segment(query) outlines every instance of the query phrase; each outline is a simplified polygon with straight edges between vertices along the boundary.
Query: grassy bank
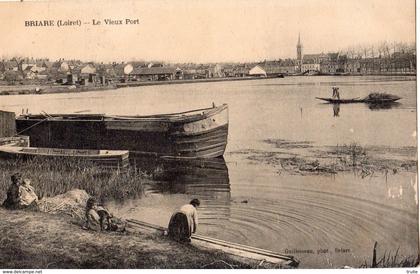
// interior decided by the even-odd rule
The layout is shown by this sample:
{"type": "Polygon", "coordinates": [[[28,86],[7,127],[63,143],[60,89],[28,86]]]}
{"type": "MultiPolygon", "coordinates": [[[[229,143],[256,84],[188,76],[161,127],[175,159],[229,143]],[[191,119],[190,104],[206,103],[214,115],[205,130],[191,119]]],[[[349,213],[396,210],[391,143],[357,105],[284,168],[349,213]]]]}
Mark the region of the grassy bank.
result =
{"type": "Polygon", "coordinates": [[[128,198],[133,198],[140,197],[143,192],[145,182],[149,180],[145,174],[136,169],[131,167],[127,170],[123,172],[116,170],[106,170],[96,166],[89,162],[73,160],[52,160],[36,158],[28,160],[0,160],[0,167],[1,172],[0,177],[0,202],[6,198],[6,191],[11,183],[10,176],[17,172],[22,173],[23,177],[31,179],[32,183],[37,193],[41,197],[49,197],[64,193],[72,189],[76,188],[84,190],[89,194],[96,197],[103,202],[109,200],[122,200],[128,198]]]}
{"type": "MultiPolygon", "coordinates": [[[[282,266],[265,262],[251,260],[229,255],[222,252],[186,244],[182,244],[171,241],[163,235],[137,231],[130,226],[125,233],[88,231],[82,229],[83,219],[59,210],[48,213],[30,210],[7,210],[0,207],[0,229],[2,233],[0,240],[0,268],[157,268],[228,268],[277,268],[282,266]]],[[[16,172],[21,172],[25,178],[30,178],[39,196],[49,197],[66,192],[75,188],[83,189],[91,195],[99,197],[102,201],[137,197],[142,195],[144,184],[149,180],[148,176],[132,168],[126,172],[103,170],[87,162],[77,161],[53,161],[42,159],[30,160],[4,160],[0,161],[0,196],[1,200],[5,199],[7,189],[10,184],[10,176],[16,172]]],[[[64,199],[59,198],[56,204],[65,203],[64,199]]]]}
{"type": "Polygon", "coordinates": [[[115,233],[104,233],[82,230],[79,225],[62,216],[30,211],[9,211],[0,208],[0,229],[2,233],[0,240],[0,268],[119,268],[159,268],[163,269],[172,268],[255,268],[276,267],[263,262],[254,262],[237,257],[231,257],[219,252],[207,250],[190,245],[181,244],[168,240],[165,236],[150,234],[142,234],[132,231],[123,234],[115,233]]]}

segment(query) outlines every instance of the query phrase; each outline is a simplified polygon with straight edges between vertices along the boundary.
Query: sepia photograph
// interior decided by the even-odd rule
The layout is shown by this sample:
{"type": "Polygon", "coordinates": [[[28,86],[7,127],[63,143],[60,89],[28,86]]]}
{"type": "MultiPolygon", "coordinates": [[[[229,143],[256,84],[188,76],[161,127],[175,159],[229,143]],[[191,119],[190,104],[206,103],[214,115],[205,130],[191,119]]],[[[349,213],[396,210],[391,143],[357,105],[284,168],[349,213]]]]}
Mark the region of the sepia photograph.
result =
{"type": "Polygon", "coordinates": [[[27,268],[38,274],[49,269],[308,269],[339,269],[416,268],[419,263],[419,229],[416,37],[416,0],[201,0],[136,0],[50,1],[0,1],[0,263],[1,273],[16,274],[27,268]]]}

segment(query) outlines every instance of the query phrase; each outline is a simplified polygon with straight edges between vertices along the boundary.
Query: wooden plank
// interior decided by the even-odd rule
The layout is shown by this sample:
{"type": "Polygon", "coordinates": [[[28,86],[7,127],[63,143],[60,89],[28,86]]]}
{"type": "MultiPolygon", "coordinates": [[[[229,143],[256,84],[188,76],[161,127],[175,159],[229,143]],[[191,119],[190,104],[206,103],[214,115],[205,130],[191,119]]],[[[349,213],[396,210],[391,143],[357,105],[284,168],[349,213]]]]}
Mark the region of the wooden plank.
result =
{"type": "Polygon", "coordinates": [[[15,135],[16,134],[15,119],[15,113],[12,112],[0,111],[0,137],[11,137],[15,135]]]}
{"type": "MultiPolygon", "coordinates": [[[[199,235],[192,235],[191,239],[195,242],[202,244],[206,246],[221,250],[227,253],[253,259],[261,260],[265,260],[269,262],[296,266],[300,263],[292,256],[285,255],[271,251],[263,249],[248,246],[208,237],[199,235]]],[[[163,232],[166,231],[166,228],[157,225],[151,224],[137,220],[128,219],[129,224],[163,232]]]]}

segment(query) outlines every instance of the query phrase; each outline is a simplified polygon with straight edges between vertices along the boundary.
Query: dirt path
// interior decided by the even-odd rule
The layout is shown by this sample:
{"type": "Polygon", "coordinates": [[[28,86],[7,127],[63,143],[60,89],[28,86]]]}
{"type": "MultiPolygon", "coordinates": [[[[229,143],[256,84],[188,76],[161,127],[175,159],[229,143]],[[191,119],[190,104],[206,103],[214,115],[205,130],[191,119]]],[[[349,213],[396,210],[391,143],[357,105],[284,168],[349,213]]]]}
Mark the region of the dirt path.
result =
{"type": "Polygon", "coordinates": [[[104,233],[82,230],[79,225],[62,216],[30,211],[11,211],[0,208],[0,229],[2,233],[0,240],[0,268],[137,268],[247,268],[255,268],[276,267],[263,263],[247,261],[238,257],[234,258],[221,253],[202,249],[189,245],[178,244],[167,239],[160,235],[146,234],[130,231],[125,234],[109,233],[104,233]]]}

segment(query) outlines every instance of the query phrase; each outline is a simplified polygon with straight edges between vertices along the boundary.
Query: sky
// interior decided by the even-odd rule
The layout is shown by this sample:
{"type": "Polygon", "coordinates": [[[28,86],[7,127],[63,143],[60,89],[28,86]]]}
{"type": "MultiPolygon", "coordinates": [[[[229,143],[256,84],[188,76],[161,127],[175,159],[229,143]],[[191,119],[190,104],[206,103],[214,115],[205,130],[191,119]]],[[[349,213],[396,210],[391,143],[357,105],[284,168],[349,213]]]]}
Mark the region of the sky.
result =
{"type": "Polygon", "coordinates": [[[167,62],[236,62],[269,60],[283,58],[296,58],[296,46],[299,32],[303,46],[303,53],[315,53],[335,51],[359,44],[376,44],[382,41],[415,43],[415,0],[230,0],[179,0],[135,1],[131,0],[113,1],[73,1],[17,2],[0,2],[0,57],[21,56],[46,57],[54,60],[60,58],[100,61],[147,60],[159,60],[167,62]],[[82,26],[52,27],[25,27],[25,21],[31,20],[80,20],[82,26]],[[104,24],[105,19],[123,20],[128,19],[139,19],[139,24],[108,25],[104,24]],[[92,25],[93,20],[102,21],[101,25],[92,25]]]}

